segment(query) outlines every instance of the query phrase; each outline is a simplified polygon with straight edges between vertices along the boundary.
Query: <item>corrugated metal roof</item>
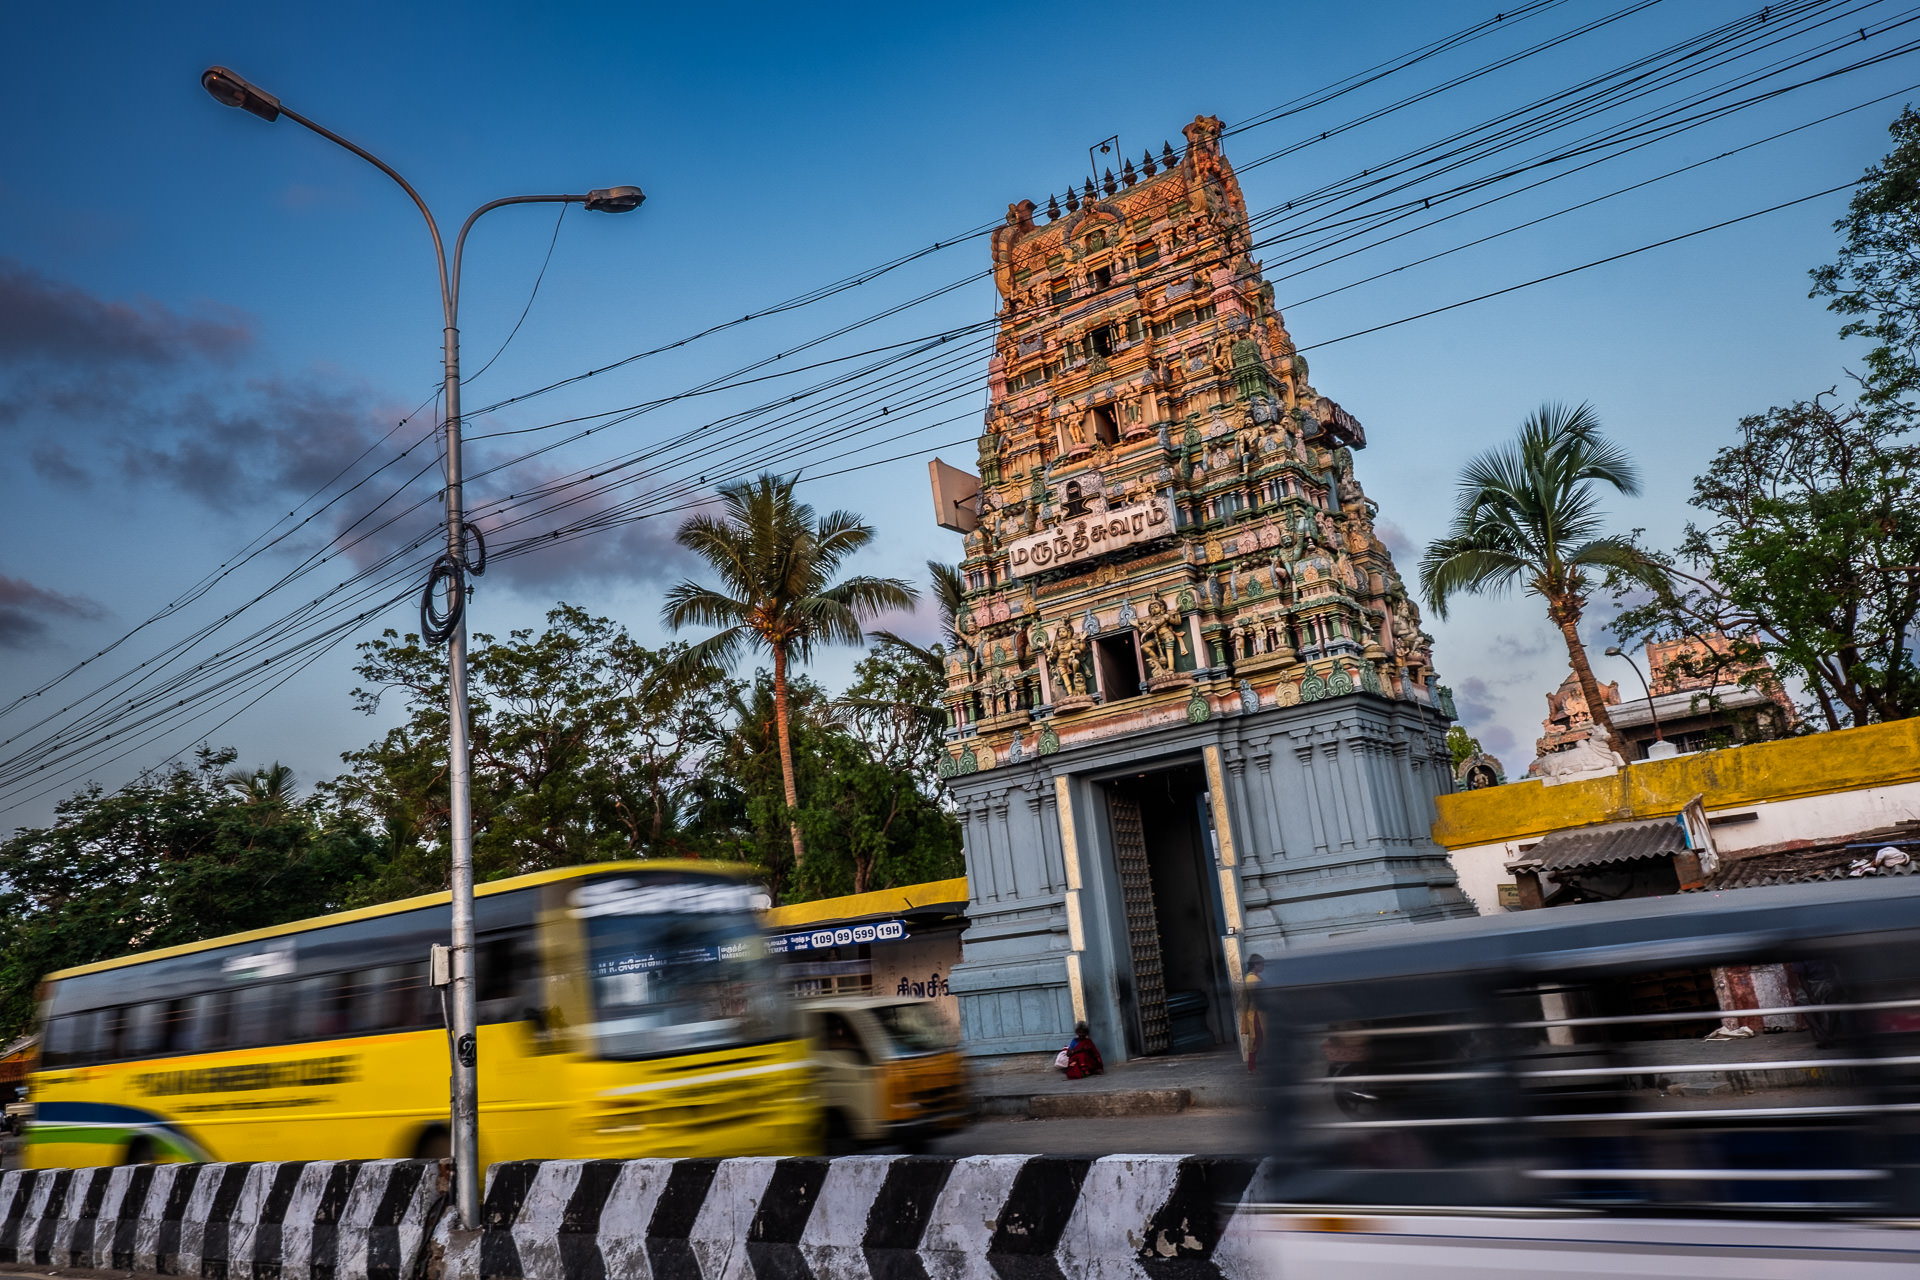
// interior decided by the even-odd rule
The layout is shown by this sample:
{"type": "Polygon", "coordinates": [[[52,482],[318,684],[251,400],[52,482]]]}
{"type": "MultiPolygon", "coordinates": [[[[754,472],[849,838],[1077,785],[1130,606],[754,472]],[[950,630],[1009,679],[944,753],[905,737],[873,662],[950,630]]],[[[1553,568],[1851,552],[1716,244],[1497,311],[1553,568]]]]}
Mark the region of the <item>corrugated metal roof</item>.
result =
{"type": "Polygon", "coordinates": [[[1549,871],[1576,869],[1671,855],[1687,848],[1684,830],[1676,819],[1610,823],[1551,833],[1508,866],[1549,871]]]}
{"type": "Polygon", "coordinates": [[[1703,887],[1712,890],[1859,879],[1864,880],[1920,873],[1920,862],[1910,862],[1904,865],[1870,869],[1857,878],[1850,875],[1850,862],[1833,866],[1799,868],[1761,865],[1750,867],[1735,862],[1703,887]]]}
{"type": "Polygon", "coordinates": [[[1711,890],[1863,879],[1920,874],[1920,841],[1895,839],[1751,856],[1727,860],[1703,888],[1711,890]],[[1855,861],[1870,860],[1880,847],[1904,848],[1912,859],[1904,865],[1874,867],[1855,877],[1850,872],[1855,861]]]}

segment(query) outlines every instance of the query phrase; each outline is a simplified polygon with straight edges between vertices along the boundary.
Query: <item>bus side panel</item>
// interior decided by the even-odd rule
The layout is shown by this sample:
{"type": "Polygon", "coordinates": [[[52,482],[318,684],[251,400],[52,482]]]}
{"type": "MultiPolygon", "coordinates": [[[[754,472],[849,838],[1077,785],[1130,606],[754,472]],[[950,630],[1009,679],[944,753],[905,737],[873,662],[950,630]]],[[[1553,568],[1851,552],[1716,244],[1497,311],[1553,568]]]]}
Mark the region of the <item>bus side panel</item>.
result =
{"type": "Polygon", "coordinates": [[[83,1068],[37,1079],[32,1090],[37,1112],[25,1153],[31,1168],[121,1163],[135,1138],[146,1136],[150,1152],[160,1160],[262,1161],[410,1156],[421,1132],[431,1123],[444,1123],[446,1108],[445,1034],[436,1029],[83,1068]]]}

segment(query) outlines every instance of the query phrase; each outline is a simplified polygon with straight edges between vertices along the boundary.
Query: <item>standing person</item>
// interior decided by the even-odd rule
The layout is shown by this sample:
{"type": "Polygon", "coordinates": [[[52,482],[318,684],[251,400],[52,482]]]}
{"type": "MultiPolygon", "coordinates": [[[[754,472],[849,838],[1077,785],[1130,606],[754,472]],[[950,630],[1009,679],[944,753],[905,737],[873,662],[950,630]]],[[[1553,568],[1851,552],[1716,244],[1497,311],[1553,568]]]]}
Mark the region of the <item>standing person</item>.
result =
{"type": "Polygon", "coordinates": [[[1261,955],[1253,954],[1248,961],[1242,996],[1241,1031],[1249,1074],[1257,1071],[1257,1060],[1264,1041],[1264,1019],[1258,1004],[1258,990],[1265,962],[1261,955]]]}

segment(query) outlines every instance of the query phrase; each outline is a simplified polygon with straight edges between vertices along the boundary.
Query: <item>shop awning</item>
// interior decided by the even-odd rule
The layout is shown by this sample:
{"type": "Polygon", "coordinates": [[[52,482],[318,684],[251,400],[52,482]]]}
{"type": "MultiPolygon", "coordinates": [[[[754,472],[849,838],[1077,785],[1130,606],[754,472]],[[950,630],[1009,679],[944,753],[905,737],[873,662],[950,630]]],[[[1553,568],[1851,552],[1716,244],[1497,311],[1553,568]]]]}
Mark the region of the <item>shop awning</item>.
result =
{"type": "Polygon", "coordinates": [[[963,914],[969,902],[968,881],[963,877],[948,880],[923,883],[772,908],[765,915],[769,930],[789,930],[891,918],[924,918],[963,914]]]}

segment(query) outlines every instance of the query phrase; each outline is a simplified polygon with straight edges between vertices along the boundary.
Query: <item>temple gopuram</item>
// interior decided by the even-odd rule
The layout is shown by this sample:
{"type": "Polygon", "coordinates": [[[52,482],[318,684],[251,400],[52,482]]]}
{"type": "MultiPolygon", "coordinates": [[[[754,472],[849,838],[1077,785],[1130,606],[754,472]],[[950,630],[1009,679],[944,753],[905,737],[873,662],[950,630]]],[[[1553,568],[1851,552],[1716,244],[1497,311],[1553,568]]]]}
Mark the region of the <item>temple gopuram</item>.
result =
{"type": "Polygon", "coordinates": [[[1380,537],[1353,463],[1367,436],[1355,417],[1314,387],[1250,250],[1249,212],[1210,116],[1187,125],[1182,155],[1168,147],[1038,210],[1030,200],[1012,206],[991,247],[1002,310],[977,476],[933,464],[939,522],[964,533],[964,599],[948,670],[949,751],[940,768],[962,809],[972,898],[964,961],[951,972],[969,1049],[985,1053],[1057,1048],[1075,1020],[1090,1020],[1097,1041],[1121,1058],[1235,1043],[1234,997],[1246,958],[1333,933],[1470,912],[1430,834],[1434,796],[1454,788],[1444,733],[1454,714],[1413,601],[1380,537]]]}

